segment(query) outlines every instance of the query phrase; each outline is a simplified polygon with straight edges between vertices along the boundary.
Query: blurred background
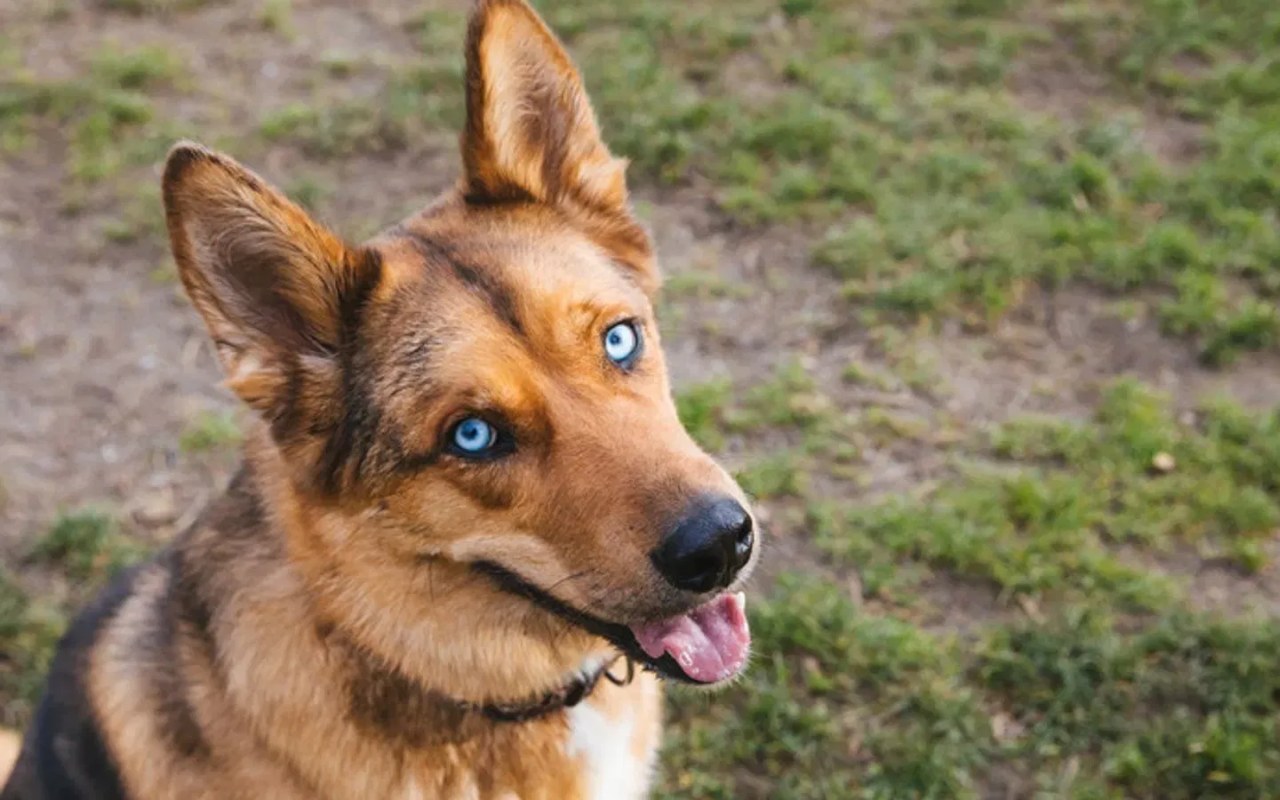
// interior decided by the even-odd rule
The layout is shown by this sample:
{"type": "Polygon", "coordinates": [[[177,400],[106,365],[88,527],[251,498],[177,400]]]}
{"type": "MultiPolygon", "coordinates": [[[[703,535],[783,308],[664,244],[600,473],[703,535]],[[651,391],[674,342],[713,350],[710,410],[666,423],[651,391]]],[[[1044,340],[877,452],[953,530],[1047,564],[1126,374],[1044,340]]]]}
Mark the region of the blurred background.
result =
{"type": "MultiPolygon", "coordinates": [[[[1255,0],[536,0],[580,63],[611,147],[630,158],[635,202],[654,232],[668,276],[661,315],[681,413],[696,438],[726,461],[760,502],[772,549],[752,602],[757,655],[745,680],[721,695],[674,692],[660,798],[1280,798],[1280,579],[1274,565],[1280,521],[1280,222],[1280,4],[1255,0]]],[[[73,610],[116,569],[166,542],[226,480],[237,459],[237,418],[195,316],[181,296],[163,232],[157,164],[176,137],[194,137],[250,164],[354,240],[413,211],[456,178],[464,3],[195,0],[0,0],[0,726],[25,726],[53,643],[73,610]]]]}

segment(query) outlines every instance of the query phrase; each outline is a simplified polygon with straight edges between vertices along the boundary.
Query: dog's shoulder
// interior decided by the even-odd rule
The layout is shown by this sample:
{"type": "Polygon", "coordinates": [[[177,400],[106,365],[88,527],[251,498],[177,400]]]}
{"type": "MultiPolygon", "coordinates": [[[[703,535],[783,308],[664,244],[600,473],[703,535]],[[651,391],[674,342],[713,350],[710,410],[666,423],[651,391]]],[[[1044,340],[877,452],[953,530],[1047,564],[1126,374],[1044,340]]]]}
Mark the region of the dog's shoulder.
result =
{"type": "Polygon", "coordinates": [[[127,800],[117,766],[104,740],[86,684],[88,658],[100,633],[130,595],[138,567],[120,574],[97,599],[78,616],[58,646],[41,702],[26,735],[21,753],[8,783],[0,795],[0,800],[127,800]]]}

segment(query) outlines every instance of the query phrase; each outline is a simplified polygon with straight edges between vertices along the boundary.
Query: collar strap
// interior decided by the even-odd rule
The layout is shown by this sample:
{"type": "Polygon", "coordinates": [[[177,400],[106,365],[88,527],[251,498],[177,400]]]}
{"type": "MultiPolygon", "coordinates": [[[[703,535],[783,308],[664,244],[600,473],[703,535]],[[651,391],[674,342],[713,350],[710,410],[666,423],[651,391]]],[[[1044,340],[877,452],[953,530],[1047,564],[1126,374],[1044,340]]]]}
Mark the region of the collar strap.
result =
{"type": "Polygon", "coordinates": [[[478,713],[493,721],[504,722],[524,722],[543,717],[562,709],[576,706],[591,694],[602,676],[618,687],[628,685],[634,677],[634,663],[629,657],[617,656],[612,661],[576,678],[563,686],[531,701],[511,703],[474,704],[467,702],[459,702],[464,709],[478,713]],[[625,658],[626,670],[622,677],[615,676],[610,670],[619,658],[625,658]]]}

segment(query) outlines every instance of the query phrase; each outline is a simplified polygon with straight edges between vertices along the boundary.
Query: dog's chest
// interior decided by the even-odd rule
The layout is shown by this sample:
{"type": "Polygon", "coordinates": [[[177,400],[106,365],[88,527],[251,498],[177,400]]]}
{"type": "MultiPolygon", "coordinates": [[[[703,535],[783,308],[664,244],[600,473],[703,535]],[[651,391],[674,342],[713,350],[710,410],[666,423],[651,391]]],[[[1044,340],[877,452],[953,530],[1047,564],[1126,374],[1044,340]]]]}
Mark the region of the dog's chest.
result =
{"type": "Polygon", "coordinates": [[[579,767],[583,800],[624,800],[647,797],[659,738],[660,712],[660,694],[655,682],[647,676],[640,676],[628,691],[604,691],[568,711],[569,733],[564,750],[579,767]]]}
{"type": "Polygon", "coordinates": [[[586,703],[569,711],[570,737],[565,751],[579,763],[583,772],[584,800],[604,800],[608,798],[633,798],[642,796],[647,784],[647,771],[631,747],[635,722],[632,713],[624,713],[619,719],[609,719],[600,711],[586,703]]]}

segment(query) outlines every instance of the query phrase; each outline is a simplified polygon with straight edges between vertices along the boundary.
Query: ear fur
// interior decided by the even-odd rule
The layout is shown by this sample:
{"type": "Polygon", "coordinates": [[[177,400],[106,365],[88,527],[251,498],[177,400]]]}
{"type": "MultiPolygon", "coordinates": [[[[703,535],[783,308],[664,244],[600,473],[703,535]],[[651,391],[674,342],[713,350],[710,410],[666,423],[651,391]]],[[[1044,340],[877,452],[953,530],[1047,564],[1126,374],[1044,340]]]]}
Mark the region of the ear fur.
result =
{"type": "Polygon", "coordinates": [[[274,423],[287,414],[300,391],[320,392],[337,371],[336,358],[351,334],[361,307],[379,280],[381,269],[374,253],[349,248],[263,180],[232,159],[186,141],[172,148],[164,169],[163,194],[172,249],[186,292],[206,323],[231,390],[274,423]]]}
{"type": "Polygon", "coordinates": [[[626,207],[625,162],[612,157],[601,139],[595,117],[575,66],[552,32],[523,0],[479,0],[472,14],[467,37],[466,128],[462,139],[469,196],[493,200],[526,199],[547,203],[569,200],[592,207],[622,210],[626,207]]]}
{"type": "Polygon", "coordinates": [[[596,119],[576,67],[553,33],[524,0],[477,0],[471,17],[466,42],[466,125],[461,138],[465,172],[463,192],[470,203],[528,201],[551,205],[569,213],[652,294],[661,282],[647,235],[630,212],[625,181],[626,161],[613,157],[602,141],[596,119]]]}

